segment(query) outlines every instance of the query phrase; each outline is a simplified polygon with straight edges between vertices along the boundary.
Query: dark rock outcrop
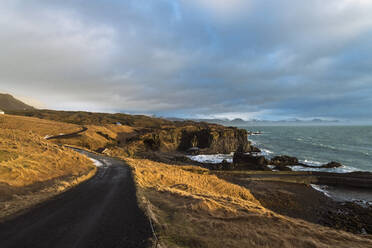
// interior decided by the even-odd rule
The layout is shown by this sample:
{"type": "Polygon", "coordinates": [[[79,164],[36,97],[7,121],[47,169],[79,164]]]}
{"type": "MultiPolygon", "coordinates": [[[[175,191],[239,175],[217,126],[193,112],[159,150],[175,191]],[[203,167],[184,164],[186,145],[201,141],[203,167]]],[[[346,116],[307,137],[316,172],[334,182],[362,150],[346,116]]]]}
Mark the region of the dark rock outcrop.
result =
{"type": "Polygon", "coordinates": [[[280,166],[285,166],[296,165],[300,163],[296,157],[292,157],[284,155],[280,156],[277,156],[271,159],[270,162],[271,165],[280,166]]]}
{"type": "Polygon", "coordinates": [[[186,151],[193,147],[197,147],[200,149],[200,153],[207,153],[211,154],[216,153],[229,153],[235,151],[239,146],[243,147],[244,151],[249,151],[252,149],[247,137],[247,130],[239,129],[231,127],[218,127],[214,126],[216,127],[198,128],[194,129],[190,128],[183,128],[174,130],[175,135],[179,137],[179,142],[177,150],[182,151],[186,151]]]}
{"type": "Polygon", "coordinates": [[[234,169],[255,170],[270,170],[270,169],[267,165],[269,164],[267,159],[263,156],[257,156],[250,154],[244,153],[242,147],[240,147],[234,154],[233,159],[233,163],[234,169]]]}
{"type": "Polygon", "coordinates": [[[215,154],[220,153],[227,154],[235,151],[238,147],[242,147],[244,152],[249,152],[256,149],[249,144],[247,130],[231,127],[225,127],[217,125],[207,124],[194,124],[178,127],[164,127],[156,129],[147,129],[146,131],[138,132],[136,136],[129,139],[122,140],[120,143],[121,147],[126,150],[128,154],[138,154],[150,151],[163,152],[179,152],[191,154],[215,154]]]}
{"type": "Polygon", "coordinates": [[[321,166],[317,166],[309,165],[299,162],[297,158],[285,155],[280,155],[282,156],[276,156],[270,160],[270,164],[276,166],[276,168],[274,169],[281,170],[292,170],[287,166],[293,166],[298,165],[309,168],[335,168],[340,167],[343,165],[339,163],[334,161],[328,163],[321,166]]]}
{"type": "Polygon", "coordinates": [[[228,162],[225,160],[224,160],[220,163],[213,164],[209,163],[201,163],[201,167],[202,166],[211,170],[232,170],[234,169],[233,164],[228,162]]]}
{"type": "Polygon", "coordinates": [[[333,162],[330,162],[319,167],[322,168],[335,168],[343,166],[342,165],[342,164],[337,162],[331,161],[333,162]]]}
{"type": "Polygon", "coordinates": [[[260,153],[262,151],[258,148],[253,146],[250,146],[249,151],[250,152],[256,153],[260,153]]]}
{"type": "Polygon", "coordinates": [[[274,167],[274,170],[283,171],[292,171],[292,169],[290,167],[281,165],[278,165],[274,167]]]}

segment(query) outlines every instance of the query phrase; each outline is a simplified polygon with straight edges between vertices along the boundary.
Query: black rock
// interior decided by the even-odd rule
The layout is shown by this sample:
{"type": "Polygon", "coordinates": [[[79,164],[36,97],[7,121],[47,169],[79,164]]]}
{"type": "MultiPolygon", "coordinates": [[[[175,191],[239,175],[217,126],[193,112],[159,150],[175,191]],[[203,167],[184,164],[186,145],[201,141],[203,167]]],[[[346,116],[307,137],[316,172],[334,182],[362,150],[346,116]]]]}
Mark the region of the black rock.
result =
{"type": "Polygon", "coordinates": [[[278,166],[283,166],[296,165],[300,163],[296,157],[292,157],[284,155],[280,156],[277,156],[271,159],[270,164],[278,166]]]}
{"type": "Polygon", "coordinates": [[[263,156],[255,156],[250,154],[246,154],[239,151],[238,151],[234,153],[233,160],[233,164],[234,168],[238,169],[255,170],[270,170],[268,166],[267,165],[269,164],[267,159],[263,156]]]}
{"type": "Polygon", "coordinates": [[[283,171],[291,171],[293,170],[289,167],[287,166],[277,165],[279,166],[275,166],[274,170],[283,171]]]}
{"type": "Polygon", "coordinates": [[[333,162],[330,162],[319,167],[322,168],[335,168],[343,166],[342,165],[342,164],[337,162],[331,161],[333,162]]]}

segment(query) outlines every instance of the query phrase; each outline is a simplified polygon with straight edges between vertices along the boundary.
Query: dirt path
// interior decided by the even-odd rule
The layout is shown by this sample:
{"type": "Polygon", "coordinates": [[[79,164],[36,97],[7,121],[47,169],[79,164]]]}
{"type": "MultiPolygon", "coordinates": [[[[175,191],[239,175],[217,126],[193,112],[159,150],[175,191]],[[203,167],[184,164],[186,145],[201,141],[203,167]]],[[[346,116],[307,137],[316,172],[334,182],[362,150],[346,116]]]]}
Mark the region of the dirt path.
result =
{"type": "Polygon", "coordinates": [[[76,187],[35,208],[27,213],[7,222],[0,224],[0,248],[12,247],[17,248],[38,248],[46,247],[50,248],[67,247],[87,247],[91,248],[98,247],[108,248],[115,247],[148,247],[151,232],[148,220],[137,204],[136,191],[130,170],[122,161],[107,157],[100,156],[85,152],[90,157],[99,161],[100,165],[96,176],[76,187]]]}

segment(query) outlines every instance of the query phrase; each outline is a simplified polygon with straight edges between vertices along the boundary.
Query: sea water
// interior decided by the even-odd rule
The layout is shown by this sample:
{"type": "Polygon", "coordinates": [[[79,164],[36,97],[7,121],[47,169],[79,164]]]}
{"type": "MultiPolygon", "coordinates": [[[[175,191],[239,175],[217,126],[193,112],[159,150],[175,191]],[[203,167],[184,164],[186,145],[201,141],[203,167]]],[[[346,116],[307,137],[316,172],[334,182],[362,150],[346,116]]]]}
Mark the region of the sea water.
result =
{"type": "MultiPolygon", "coordinates": [[[[247,130],[253,132],[261,132],[261,134],[248,136],[253,145],[261,149],[263,155],[269,158],[278,155],[287,155],[297,157],[302,163],[317,166],[333,161],[339,162],[345,166],[339,168],[323,169],[314,169],[298,166],[293,167],[294,170],[314,170],[334,172],[372,171],[372,126],[257,126],[251,127],[243,127],[247,130]]],[[[194,156],[190,158],[201,161],[205,161],[218,163],[225,159],[231,162],[232,154],[220,154],[216,155],[208,155],[194,156]]]]}

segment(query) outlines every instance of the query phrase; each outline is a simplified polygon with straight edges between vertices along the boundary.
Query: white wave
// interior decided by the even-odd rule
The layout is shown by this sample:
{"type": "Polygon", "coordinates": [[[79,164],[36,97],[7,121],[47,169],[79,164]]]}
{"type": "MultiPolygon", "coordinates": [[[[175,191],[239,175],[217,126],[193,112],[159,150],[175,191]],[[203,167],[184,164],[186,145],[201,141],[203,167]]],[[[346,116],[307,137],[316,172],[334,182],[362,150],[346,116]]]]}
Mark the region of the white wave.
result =
{"type": "Polygon", "coordinates": [[[372,206],[372,202],[365,200],[357,199],[353,199],[352,201],[357,204],[363,207],[368,208],[372,206]]]}
{"type": "Polygon", "coordinates": [[[224,160],[225,160],[230,163],[232,163],[233,159],[233,153],[229,154],[222,154],[204,155],[198,155],[186,156],[192,160],[202,163],[220,163],[224,160]]]}
{"type": "MultiPolygon", "coordinates": [[[[343,173],[347,173],[357,171],[361,171],[361,169],[353,168],[355,167],[347,166],[343,165],[343,166],[335,168],[312,168],[301,166],[291,166],[292,170],[297,171],[315,171],[324,172],[343,173]]],[[[310,166],[319,167],[327,163],[323,162],[310,160],[304,159],[306,160],[300,160],[301,163],[305,164],[310,166]]]]}
{"type": "Polygon", "coordinates": [[[342,173],[347,173],[357,171],[362,171],[359,169],[355,169],[357,168],[347,166],[343,166],[336,168],[312,168],[300,166],[291,166],[292,170],[295,171],[314,171],[325,172],[342,173]]]}
{"type": "Polygon", "coordinates": [[[372,206],[372,199],[370,193],[371,192],[366,192],[359,190],[361,189],[344,188],[340,188],[331,186],[321,185],[310,184],[314,189],[322,193],[336,201],[341,202],[352,202],[357,204],[363,207],[368,207],[372,206]]]}
{"type": "Polygon", "coordinates": [[[273,155],[273,152],[267,149],[259,149],[261,150],[260,155],[267,156],[271,155],[272,153],[273,155]]]}
{"type": "Polygon", "coordinates": [[[324,163],[317,161],[310,160],[304,159],[306,160],[301,160],[299,161],[307,165],[314,166],[320,166],[324,164],[324,163]]]}
{"type": "Polygon", "coordinates": [[[321,192],[328,197],[332,197],[331,196],[327,190],[327,186],[323,185],[320,185],[310,184],[312,188],[320,192],[321,192]]]}
{"type": "MultiPolygon", "coordinates": [[[[233,161],[233,154],[235,153],[232,153],[228,154],[222,154],[202,155],[188,155],[187,157],[191,159],[192,160],[202,163],[220,163],[224,160],[225,160],[230,163],[234,162],[233,161]]],[[[271,156],[269,155],[274,153],[273,152],[267,149],[261,149],[261,152],[259,153],[253,153],[250,155],[257,156],[271,156]]]]}

